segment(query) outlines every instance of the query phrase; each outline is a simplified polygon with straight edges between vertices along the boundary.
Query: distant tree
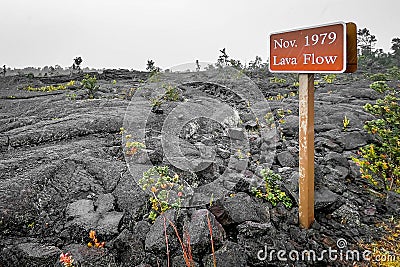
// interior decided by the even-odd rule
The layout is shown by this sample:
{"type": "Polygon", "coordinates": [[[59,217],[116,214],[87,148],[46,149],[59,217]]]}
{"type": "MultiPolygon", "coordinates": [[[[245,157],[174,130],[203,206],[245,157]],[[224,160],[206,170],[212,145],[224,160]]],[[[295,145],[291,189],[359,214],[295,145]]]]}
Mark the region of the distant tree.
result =
{"type": "Polygon", "coordinates": [[[400,54],[400,38],[393,38],[391,42],[392,42],[392,46],[391,48],[394,52],[396,54],[400,54]]]}
{"type": "Polygon", "coordinates": [[[375,52],[375,63],[374,65],[378,67],[387,68],[391,67],[393,64],[393,56],[388,53],[386,53],[382,50],[384,49],[377,49],[375,52]]]}
{"type": "Polygon", "coordinates": [[[49,69],[49,73],[50,75],[54,74],[55,70],[56,69],[52,66],[50,66],[49,69]]]}
{"type": "Polygon", "coordinates": [[[229,60],[228,62],[229,57],[226,52],[226,50],[224,47],[221,51],[220,49],[221,54],[218,59],[217,62],[217,66],[221,67],[228,66],[229,62],[229,60]]]}
{"type": "Polygon", "coordinates": [[[367,28],[363,28],[358,30],[357,34],[358,54],[359,55],[358,62],[358,69],[370,72],[379,69],[383,69],[387,63],[387,54],[384,54],[383,51],[379,51],[375,50],[375,45],[377,41],[376,37],[370,33],[370,32],[367,28]]]}
{"type": "Polygon", "coordinates": [[[3,71],[2,72],[4,78],[7,70],[6,69],[6,65],[3,65],[3,71]]]}
{"type": "Polygon", "coordinates": [[[75,58],[74,57],[74,62],[72,66],[73,71],[74,70],[78,70],[79,73],[81,70],[80,64],[81,64],[83,60],[82,59],[80,56],[75,58]]]}
{"type": "Polygon", "coordinates": [[[393,38],[391,42],[392,44],[391,50],[393,51],[392,55],[399,61],[400,61],[400,38],[393,38]]]}
{"type": "Polygon", "coordinates": [[[200,60],[196,60],[196,71],[199,72],[201,68],[199,61],[200,60]]]}
{"type": "Polygon", "coordinates": [[[146,70],[148,70],[148,71],[153,73],[158,72],[162,71],[161,70],[160,68],[155,66],[155,62],[152,60],[148,60],[147,63],[146,70]]]}
{"type": "Polygon", "coordinates": [[[231,59],[229,60],[230,66],[231,66],[239,70],[243,69],[243,65],[240,60],[231,59]]]}
{"type": "Polygon", "coordinates": [[[205,68],[205,70],[211,70],[215,69],[215,68],[214,64],[208,64],[205,68]]]}
{"type": "Polygon", "coordinates": [[[359,29],[357,33],[358,37],[357,38],[359,49],[359,54],[362,55],[366,56],[370,56],[374,54],[374,48],[377,41],[376,37],[370,33],[370,31],[366,28],[362,28],[364,29],[359,29]]]}
{"type": "Polygon", "coordinates": [[[262,66],[262,58],[258,56],[257,55],[254,61],[250,61],[249,64],[248,69],[252,70],[256,70],[261,68],[262,66]]]}

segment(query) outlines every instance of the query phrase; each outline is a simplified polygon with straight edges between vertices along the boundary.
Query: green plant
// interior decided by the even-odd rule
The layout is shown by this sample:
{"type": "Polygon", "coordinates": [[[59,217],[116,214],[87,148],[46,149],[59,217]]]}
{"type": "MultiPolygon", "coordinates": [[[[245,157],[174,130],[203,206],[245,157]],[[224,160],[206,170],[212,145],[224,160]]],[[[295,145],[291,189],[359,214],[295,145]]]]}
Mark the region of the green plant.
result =
{"type": "Polygon", "coordinates": [[[266,99],[270,101],[277,100],[278,101],[282,99],[281,96],[280,92],[277,96],[270,96],[266,99]]]}
{"type": "Polygon", "coordinates": [[[69,94],[65,95],[69,98],[68,99],[72,100],[76,100],[77,94],[75,93],[71,93],[73,94],[69,94]]]}
{"type": "Polygon", "coordinates": [[[237,149],[237,151],[236,155],[238,159],[243,159],[244,157],[243,153],[242,153],[241,149],[237,149]]]}
{"type": "Polygon", "coordinates": [[[375,73],[377,74],[373,74],[369,76],[369,79],[372,81],[385,81],[389,80],[389,76],[388,74],[380,73],[375,73]]]}
{"type": "Polygon", "coordinates": [[[159,82],[161,77],[160,78],[160,73],[157,71],[153,71],[148,79],[148,82],[152,83],[156,83],[159,82]]]}
{"type": "MultiPolygon", "coordinates": [[[[134,141],[127,141],[129,140],[133,137],[132,136],[131,134],[126,134],[125,137],[126,141],[127,139],[125,146],[126,150],[125,154],[128,156],[131,156],[135,154],[141,150],[146,148],[145,144],[140,142],[134,141]]],[[[122,127],[121,126],[119,134],[123,135],[124,134],[126,133],[126,130],[122,127]]]]}
{"type": "Polygon", "coordinates": [[[90,99],[94,98],[95,94],[99,88],[99,87],[97,84],[97,79],[95,75],[92,76],[92,77],[88,74],[86,74],[84,78],[81,82],[83,87],[88,90],[88,94],[90,99]]]}
{"type": "Polygon", "coordinates": [[[291,208],[293,204],[291,198],[284,192],[279,188],[278,181],[281,181],[281,176],[268,169],[261,170],[261,174],[265,182],[265,193],[261,190],[257,188],[252,188],[251,192],[257,197],[265,200],[269,202],[275,207],[280,201],[287,208],[291,208]]]}
{"type": "Polygon", "coordinates": [[[35,222],[32,222],[27,225],[29,227],[27,228],[33,229],[35,225],[35,222]]]}
{"type": "Polygon", "coordinates": [[[279,101],[283,99],[288,97],[288,94],[283,94],[282,96],[279,92],[278,95],[274,96],[271,96],[267,99],[270,100],[274,101],[279,101]]]}
{"type": "Polygon", "coordinates": [[[347,131],[347,129],[350,123],[350,121],[345,114],[343,121],[343,131],[347,131]]]}
{"type": "Polygon", "coordinates": [[[322,76],[322,77],[325,82],[330,84],[333,83],[336,78],[336,74],[330,74],[326,75],[322,76]]]}
{"type": "Polygon", "coordinates": [[[400,69],[396,66],[391,67],[393,68],[388,69],[388,73],[389,77],[393,80],[400,80],[400,69]]]}
{"type": "Polygon", "coordinates": [[[151,102],[151,106],[153,107],[157,107],[161,106],[162,102],[163,103],[160,99],[156,98],[154,98],[150,100],[151,102]]]}
{"type": "Polygon", "coordinates": [[[170,209],[179,209],[181,205],[181,199],[183,195],[183,191],[184,187],[180,180],[178,175],[176,174],[172,176],[170,175],[170,171],[168,166],[155,166],[143,173],[143,177],[139,180],[139,184],[143,190],[148,192],[150,196],[149,200],[151,204],[151,211],[149,215],[149,220],[154,221],[160,213],[161,214],[170,209]]]}
{"type": "Polygon", "coordinates": [[[275,77],[271,77],[269,80],[270,83],[276,83],[283,84],[287,82],[287,80],[282,78],[280,78],[273,76],[275,77]]]}
{"type": "Polygon", "coordinates": [[[71,80],[71,81],[67,83],[54,86],[54,85],[43,86],[41,87],[36,87],[36,88],[29,85],[28,87],[23,88],[23,90],[39,92],[51,92],[61,90],[65,90],[75,85],[75,81],[71,80]]]}
{"type": "Polygon", "coordinates": [[[274,116],[272,112],[268,112],[264,117],[266,123],[268,127],[275,127],[274,118],[274,116]]]}
{"type": "Polygon", "coordinates": [[[140,88],[135,88],[133,87],[129,89],[127,93],[126,91],[125,94],[124,99],[128,99],[130,100],[134,94],[137,89],[138,89],[140,88]]]}
{"type": "MultiPolygon", "coordinates": [[[[299,87],[300,83],[297,81],[293,83],[293,86],[298,87],[299,87]]],[[[318,86],[319,85],[319,81],[315,80],[314,82],[314,86],[318,86]]]]}
{"type": "Polygon", "coordinates": [[[166,89],[165,93],[164,98],[165,99],[169,101],[176,101],[178,100],[180,96],[176,88],[176,87],[169,85],[164,85],[162,86],[166,89]]]}
{"type": "Polygon", "coordinates": [[[370,266],[377,267],[388,266],[386,267],[399,266],[395,264],[400,262],[400,242],[399,238],[400,234],[400,221],[395,221],[388,223],[381,223],[377,226],[382,229],[387,233],[381,239],[371,243],[366,244],[362,242],[359,243],[360,247],[371,252],[370,259],[376,259],[370,261],[370,266]]]}
{"type": "Polygon", "coordinates": [[[279,119],[283,119],[285,116],[285,110],[279,108],[278,110],[277,108],[277,115],[279,119]]]}
{"type": "Polygon", "coordinates": [[[383,98],[377,100],[375,104],[367,104],[363,107],[367,112],[375,116],[375,120],[367,121],[364,126],[364,129],[375,137],[375,143],[365,145],[358,153],[361,158],[353,157],[353,161],[360,167],[361,176],[366,179],[374,186],[379,189],[384,191],[391,190],[400,193],[400,105],[400,90],[391,88],[383,81],[376,81],[369,86],[380,93],[384,94],[383,98]]]}
{"type": "MultiPolygon", "coordinates": [[[[125,146],[127,149],[128,150],[124,153],[128,156],[131,156],[135,154],[140,151],[140,150],[145,148],[145,144],[144,144],[140,142],[133,142],[127,141],[125,146]]],[[[126,138],[129,139],[130,137],[130,135],[126,135],[126,138]]]]}

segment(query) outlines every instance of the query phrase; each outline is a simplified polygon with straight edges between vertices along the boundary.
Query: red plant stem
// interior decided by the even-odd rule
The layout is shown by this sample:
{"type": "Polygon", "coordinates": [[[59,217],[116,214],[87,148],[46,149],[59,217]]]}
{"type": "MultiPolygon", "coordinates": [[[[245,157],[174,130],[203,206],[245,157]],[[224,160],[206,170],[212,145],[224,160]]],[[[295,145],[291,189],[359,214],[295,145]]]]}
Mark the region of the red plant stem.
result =
{"type": "Polygon", "coordinates": [[[218,266],[216,264],[216,259],[214,246],[213,235],[212,227],[211,222],[209,218],[208,211],[207,214],[207,221],[210,234],[211,247],[212,251],[213,261],[213,265],[214,267],[218,266]]]}
{"type": "Polygon", "coordinates": [[[163,216],[164,222],[164,230],[166,245],[167,262],[167,266],[169,267],[170,265],[170,259],[169,250],[168,235],[166,229],[166,219],[165,215],[163,216]]]}
{"type": "Polygon", "coordinates": [[[185,234],[187,240],[186,244],[187,242],[187,246],[186,249],[187,247],[188,259],[191,261],[189,262],[193,262],[193,258],[191,245],[191,241],[189,233],[187,231],[186,229],[185,234]]]}
{"type": "MultiPolygon", "coordinates": [[[[190,256],[188,256],[188,249],[187,249],[179,235],[178,231],[175,225],[167,218],[166,218],[171,226],[172,226],[174,230],[180,244],[182,249],[183,255],[185,262],[185,263],[187,267],[191,267],[192,266],[191,262],[192,262],[191,256],[190,256]]],[[[189,254],[191,255],[191,251],[189,251],[189,254]]]]}

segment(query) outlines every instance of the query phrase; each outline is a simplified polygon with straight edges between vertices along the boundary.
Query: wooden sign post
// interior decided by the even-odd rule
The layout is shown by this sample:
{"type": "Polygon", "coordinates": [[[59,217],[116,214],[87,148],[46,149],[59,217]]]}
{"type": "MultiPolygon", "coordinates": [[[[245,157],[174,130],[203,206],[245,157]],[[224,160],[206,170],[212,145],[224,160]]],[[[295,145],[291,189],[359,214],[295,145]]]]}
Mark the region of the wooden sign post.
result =
{"type": "Polygon", "coordinates": [[[270,54],[269,69],[271,72],[294,73],[299,73],[299,222],[302,227],[309,228],[314,220],[314,73],[333,73],[354,72],[357,68],[357,51],[356,42],[357,38],[356,27],[354,23],[345,23],[341,22],[332,24],[318,26],[283,32],[274,33],[270,35],[270,54]]]}
{"type": "Polygon", "coordinates": [[[311,225],[314,219],[314,74],[300,74],[299,77],[299,221],[302,227],[307,228],[311,225]]]}

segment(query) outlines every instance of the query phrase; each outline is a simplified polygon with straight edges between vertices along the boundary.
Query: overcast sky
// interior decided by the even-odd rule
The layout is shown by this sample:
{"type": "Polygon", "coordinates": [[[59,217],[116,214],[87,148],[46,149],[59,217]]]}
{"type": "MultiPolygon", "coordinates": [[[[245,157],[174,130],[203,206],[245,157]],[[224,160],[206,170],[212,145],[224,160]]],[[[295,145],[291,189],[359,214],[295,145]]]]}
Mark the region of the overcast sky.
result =
{"type": "Polygon", "coordinates": [[[367,28],[378,38],[377,47],[390,51],[392,37],[400,37],[400,1],[392,0],[373,1],[369,0],[282,0],[274,1],[260,0],[112,0],[0,0],[0,17],[2,21],[0,28],[0,65],[5,64],[13,68],[52,65],[70,66],[74,57],[79,56],[83,58],[82,67],[107,68],[124,68],[144,70],[148,59],[152,59],[163,69],[184,63],[193,62],[197,59],[206,62],[216,62],[220,49],[225,48],[230,57],[249,63],[257,55],[266,61],[268,53],[267,49],[268,33],[273,32],[340,21],[356,23],[359,28],[367,28]]]}

